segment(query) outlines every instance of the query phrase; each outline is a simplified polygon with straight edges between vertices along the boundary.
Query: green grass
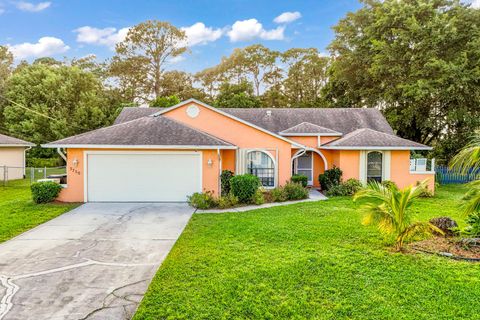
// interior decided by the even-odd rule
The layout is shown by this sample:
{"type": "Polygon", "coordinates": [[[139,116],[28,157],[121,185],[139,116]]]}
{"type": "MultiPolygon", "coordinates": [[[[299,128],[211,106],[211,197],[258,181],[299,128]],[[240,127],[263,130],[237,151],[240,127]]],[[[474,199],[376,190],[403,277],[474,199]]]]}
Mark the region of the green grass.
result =
{"type": "MultiPolygon", "coordinates": [[[[392,252],[388,245],[390,240],[383,239],[374,227],[362,227],[359,204],[353,203],[350,198],[335,198],[323,202],[305,203],[241,213],[194,215],[180,238],[158,271],[134,318],[138,319],[480,319],[480,265],[423,254],[404,254],[392,252]]],[[[458,205],[465,188],[461,186],[440,187],[434,199],[420,199],[413,209],[424,220],[437,216],[450,216],[461,222],[458,205]]]]}
{"type": "Polygon", "coordinates": [[[0,186],[0,242],[5,241],[40,224],[58,216],[61,214],[70,210],[79,205],[77,204],[60,204],[56,203],[48,204],[36,204],[31,200],[30,183],[26,180],[17,180],[8,182],[7,186],[0,186]]]}

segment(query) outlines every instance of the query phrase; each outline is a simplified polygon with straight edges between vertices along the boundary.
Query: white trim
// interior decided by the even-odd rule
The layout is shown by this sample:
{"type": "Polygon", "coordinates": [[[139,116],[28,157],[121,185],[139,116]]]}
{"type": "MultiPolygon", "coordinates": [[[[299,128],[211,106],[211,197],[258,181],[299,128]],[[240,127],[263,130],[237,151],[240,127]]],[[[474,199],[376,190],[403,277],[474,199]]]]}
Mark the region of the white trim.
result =
{"type": "Polygon", "coordinates": [[[237,146],[225,146],[205,145],[201,146],[197,145],[114,145],[76,144],[67,144],[63,145],[57,144],[46,144],[41,146],[45,148],[77,148],[100,149],[123,149],[127,150],[132,149],[175,149],[186,150],[225,149],[237,149],[237,146]]]}
{"type": "Polygon", "coordinates": [[[384,151],[383,154],[382,173],[383,175],[382,180],[390,180],[391,178],[391,152],[389,151],[384,151]]]}
{"type": "Polygon", "coordinates": [[[367,162],[366,151],[362,150],[361,152],[360,150],[359,169],[359,180],[364,184],[368,183],[367,182],[367,162]]]}
{"type": "Polygon", "coordinates": [[[191,98],[177,104],[173,106],[157,112],[149,116],[157,116],[178,108],[193,102],[201,106],[230,118],[235,120],[246,125],[273,136],[279,139],[290,143],[294,145],[303,146],[303,145],[289,139],[283,137],[270,131],[255,125],[251,123],[240,118],[234,116],[228,113],[193,98],[191,98]]]}
{"type": "Polygon", "coordinates": [[[344,135],[341,133],[286,133],[280,132],[279,134],[282,136],[319,136],[336,136],[340,137],[344,135]]]}
{"type": "Polygon", "coordinates": [[[431,150],[434,148],[430,147],[395,147],[377,146],[361,147],[363,146],[357,147],[348,147],[334,146],[330,146],[326,145],[328,146],[322,146],[321,149],[334,150],[366,150],[377,151],[382,150],[380,151],[391,150],[431,150]]]}
{"type": "Polygon", "coordinates": [[[184,151],[180,152],[176,151],[131,151],[127,150],[123,151],[95,151],[87,150],[83,152],[83,164],[84,168],[83,169],[84,175],[83,179],[84,187],[84,202],[88,202],[88,155],[93,154],[127,154],[125,155],[134,154],[145,154],[149,155],[154,154],[179,154],[183,155],[188,154],[194,154],[200,156],[200,169],[199,190],[203,191],[203,152],[191,151],[184,151]]]}
{"type": "Polygon", "coordinates": [[[410,171],[408,172],[413,175],[415,174],[426,175],[433,174],[434,176],[435,172],[435,171],[410,171]]]}

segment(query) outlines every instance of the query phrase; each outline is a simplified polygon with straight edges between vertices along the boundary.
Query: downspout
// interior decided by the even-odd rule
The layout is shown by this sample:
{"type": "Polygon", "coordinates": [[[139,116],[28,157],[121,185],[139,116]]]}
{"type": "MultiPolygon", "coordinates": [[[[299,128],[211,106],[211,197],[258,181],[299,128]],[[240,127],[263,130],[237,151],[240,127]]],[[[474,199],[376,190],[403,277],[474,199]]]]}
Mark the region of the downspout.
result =
{"type": "Polygon", "coordinates": [[[24,149],[23,165],[23,175],[25,178],[26,174],[26,152],[31,149],[33,148],[31,146],[24,149]]]}
{"type": "Polygon", "coordinates": [[[57,148],[57,152],[65,161],[67,164],[67,159],[66,155],[62,152],[61,148],[57,148]]]}
{"type": "Polygon", "coordinates": [[[221,182],[222,164],[222,160],[220,150],[221,149],[217,148],[218,164],[219,168],[218,185],[218,192],[219,196],[222,196],[221,191],[221,182]]]}

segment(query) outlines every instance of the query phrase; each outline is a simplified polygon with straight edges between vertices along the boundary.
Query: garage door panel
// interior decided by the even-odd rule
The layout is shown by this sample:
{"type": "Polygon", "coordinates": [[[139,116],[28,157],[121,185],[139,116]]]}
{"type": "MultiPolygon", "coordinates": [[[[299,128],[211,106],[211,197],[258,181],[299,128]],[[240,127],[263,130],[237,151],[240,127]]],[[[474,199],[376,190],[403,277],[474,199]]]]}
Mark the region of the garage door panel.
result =
{"type": "Polygon", "coordinates": [[[199,153],[181,153],[139,154],[88,154],[88,179],[87,184],[88,201],[94,202],[99,201],[123,202],[136,201],[140,202],[157,201],[186,201],[186,197],[192,193],[201,191],[201,157],[199,153]]]}

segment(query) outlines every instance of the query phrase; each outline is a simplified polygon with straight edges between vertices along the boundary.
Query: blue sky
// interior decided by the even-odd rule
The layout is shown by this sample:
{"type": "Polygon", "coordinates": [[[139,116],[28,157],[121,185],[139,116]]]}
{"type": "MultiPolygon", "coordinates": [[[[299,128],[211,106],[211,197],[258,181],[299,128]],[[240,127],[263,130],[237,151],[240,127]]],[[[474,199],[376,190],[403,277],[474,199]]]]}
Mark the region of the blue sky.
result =
{"type": "Polygon", "coordinates": [[[356,11],[362,5],[356,0],[282,1],[223,1],[217,0],[203,1],[128,1],[72,0],[30,1],[0,0],[0,44],[9,45],[18,59],[26,59],[30,61],[37,57],[46,55],[61,58],[65,56],[71,58],[94,54],[101,60],[111,57],[113,53],[112,47],[126,32],[128,27],[149,19],[167,21],[178,27],[186,28],[191,44],[190,52],[177,61],[171,62],[172,67],[192,72],[217,64],[222,56],[227,55],[236,47],[242,47],[255,43],[261,43],[270,48],[282,51],[292,47],[315,47],[325,52],[327,46],[333,37],[332,26],[349,11],[356,11]]]}

